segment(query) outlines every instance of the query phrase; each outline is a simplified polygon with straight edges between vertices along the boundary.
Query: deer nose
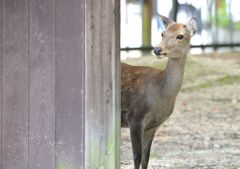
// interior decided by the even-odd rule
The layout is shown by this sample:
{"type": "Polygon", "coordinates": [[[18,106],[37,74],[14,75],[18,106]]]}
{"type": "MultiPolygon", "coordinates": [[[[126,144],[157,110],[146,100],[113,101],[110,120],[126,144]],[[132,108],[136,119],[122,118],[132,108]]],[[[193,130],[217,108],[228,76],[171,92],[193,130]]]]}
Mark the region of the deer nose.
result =
{"type": "Polygon", "coordinates": [[[162,48],[161,47],[158,47],[154,48],[154,54],[156,55],[160,55],[162,50],[162,48]]]}

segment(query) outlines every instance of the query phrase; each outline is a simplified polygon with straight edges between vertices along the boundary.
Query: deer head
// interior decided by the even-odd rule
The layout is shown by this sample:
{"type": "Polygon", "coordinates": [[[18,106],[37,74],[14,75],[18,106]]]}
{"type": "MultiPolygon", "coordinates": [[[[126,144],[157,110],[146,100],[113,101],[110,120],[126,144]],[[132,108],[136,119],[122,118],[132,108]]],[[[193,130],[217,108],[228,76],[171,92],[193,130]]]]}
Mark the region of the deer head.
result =
{"type": "Polygon", "coordinates": [[[188,51],[190,44],[190,40],[192,36],[196,33],[197,29],[197,23],[196,18],[194,18],[190,19],[188,23],[186,24],[177,23],[164,16],[160,15],[164,24],[166,29],[161,33],[162,37],[162,41],[161,42],[158,46],[154,48],[154,52],[158,57],[159,58],[166,56],[170,58],[178,58],[184,55],[188,51]]]}

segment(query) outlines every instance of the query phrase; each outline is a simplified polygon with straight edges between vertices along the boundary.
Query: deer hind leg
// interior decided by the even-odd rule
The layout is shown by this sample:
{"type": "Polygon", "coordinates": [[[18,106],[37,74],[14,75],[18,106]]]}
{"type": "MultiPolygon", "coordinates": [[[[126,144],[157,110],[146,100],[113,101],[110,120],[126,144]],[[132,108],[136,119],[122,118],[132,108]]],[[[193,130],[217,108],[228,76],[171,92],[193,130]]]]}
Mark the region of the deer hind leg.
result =
{"type": "Polygon", "coordinates": [[[156,131],[155,127],[154,129],[150,129],[150,130],[143,131],[142,141],[143,145],[142,143],[143,146],[142,153],[142,169],[147,169],[148,164],[149,160],[150,153],[152,142],[156,131]]]}
{"type": "Polygon", "coordinates": [[[139,169],[140,167],[142,156],[142,127],[139,125],[130,125],[130,134],[132,146],[133,151],[134,167],[135,169],[139,169]]]}

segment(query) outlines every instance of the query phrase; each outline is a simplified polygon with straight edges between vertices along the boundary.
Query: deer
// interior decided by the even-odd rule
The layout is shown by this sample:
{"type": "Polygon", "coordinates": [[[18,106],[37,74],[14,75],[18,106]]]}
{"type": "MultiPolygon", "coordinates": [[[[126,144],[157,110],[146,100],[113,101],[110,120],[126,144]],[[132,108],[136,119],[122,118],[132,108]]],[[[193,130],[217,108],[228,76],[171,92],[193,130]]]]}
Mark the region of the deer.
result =
{"type": "Polygon", "coordinates": [[[166,68],[162,70],[155,68],[143,66],[135,66],[121,63],[121,127],[129,127],[131,140],[134,164],[134,169],[147,169],[149,160],[151,145],[156,131],[159,127],[173,112],[176,99],[182,84],[187,53],[190,47],[190,40],[197,31],[197,22],[195,17],[191,18],[187,23],[188,24],[177,23],[167,17],[160,15],[161,18],[164,24],[165,30],[161,33],[162,39],[159,45],[156,46],[153,50],[155,55],[159,58],[168,57],[166,68]]]}

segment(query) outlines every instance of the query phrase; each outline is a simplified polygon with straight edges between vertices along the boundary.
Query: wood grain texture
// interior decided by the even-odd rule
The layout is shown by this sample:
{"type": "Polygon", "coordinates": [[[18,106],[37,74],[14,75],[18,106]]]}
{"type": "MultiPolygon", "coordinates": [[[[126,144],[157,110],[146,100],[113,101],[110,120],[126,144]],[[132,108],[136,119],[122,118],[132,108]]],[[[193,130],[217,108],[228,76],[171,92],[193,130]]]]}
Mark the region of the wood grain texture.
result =
{"type": "Polygon", "coordinates": [[[121,95],[121,88],[120,84],[122,82],[120,81],[121,73],[120,75],[121,70],[120,51],[120,16],[120,0],[116,0],[115,2],[114,15],[114,26],[112,34],[112,40],[114,44],[114,46],[112,49],[113,60],[112,65],[114,65],[112,69],[112,80],[114,84],[113,85],[113,112],[114,136],[114,143],[113,156],[115,161],[114,162],[114,166],[116,169],[120,169],[120,160],[121,162],[120,153],[121,149],[120,151],[121,127],[121,105],[120,101],[121,95]]]}
{"type": "Polygon", "coordinates": [[[3,73],[2,82],[2,169],[24,169],[28,168],[28,86],[28,17],[28,0],[2,0],[2,10],[3,8],[2,15],[2,32],[3,37],[2,48],[3,52],[2,59],[2,75],[3,73]]]}
{"type": "Polygon", "coordinates": [[[29,62],[29,134],[29,169],[55,169],[55,9],[55,0],[49,0],[45,1],[39,0],[30,0],[29,3],[30,16],[29,25],[30,30],[29,55],[30,53],[29,62]]]}
{"type": "Polygon", "coordinates": [[[119,168],[119,160],[120,162],[119,153],[120,125],[119,96],[120,98],[119,89],[119,68],[119,35],[119,1],[105,0],[98,1],[90,0],[86,2],[86,67],[85,65],[86,73],[86,80],[85,84],[86,88],[86,132],[86,168],[89,169],[102,167],[105,168],[119,168]]]}
{"type": "Polygon", "coordinates": [[[57,155],[56,164],[58,168],[84,169],[84,143],[85,139],[84,124],[84,58],[84,47],[85,38],[84,33],[85,27],[84,22],[85,0],[69,0],[67,1],[61,0],[56,2],[56,139],[57,143],[56,150],[57,155]]]}
{"type": "Polygon", "coordinates": [[[61,168],[74,169],[112,168],[116,169],[120,168],[120,152],[119,148],[120,132],[120,86],[119,35],[119,1],[107,0],[94,1],[80,0],[1,0],[0,7],[0,90],[0,127],[1,153],[0,163],[1,169],[57,169],[61,168]]]}
{"type": "Polygon", "coordinates": [[[0,168],[3,168],[1,167],[2,165],[2,160],[1,162],[2,156],[2,150],[1,152],[2,148],[1,149],[2,145],[2,122],[1,124],[2,120],[2,0],[0,0],[0,168]]]}

